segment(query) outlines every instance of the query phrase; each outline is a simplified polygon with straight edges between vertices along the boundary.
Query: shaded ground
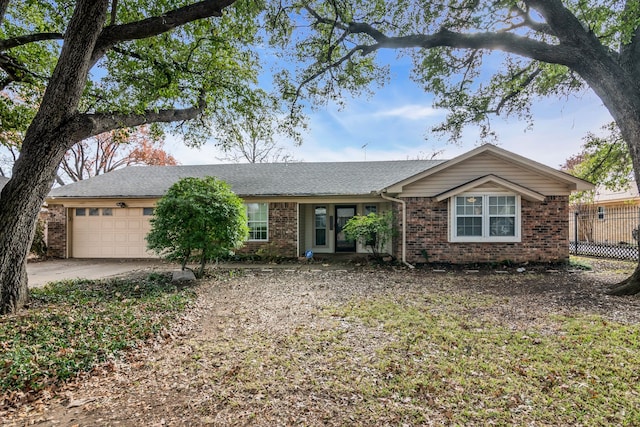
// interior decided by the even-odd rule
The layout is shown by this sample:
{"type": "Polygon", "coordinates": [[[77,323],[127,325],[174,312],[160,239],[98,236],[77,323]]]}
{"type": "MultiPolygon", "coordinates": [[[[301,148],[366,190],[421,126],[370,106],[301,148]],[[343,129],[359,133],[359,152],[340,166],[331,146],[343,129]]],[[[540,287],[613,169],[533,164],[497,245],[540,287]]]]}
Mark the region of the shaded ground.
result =
{"type": "MultiPolygon", "coordinates": [[[[534,329],[543,333],[553,333],[548,314],[596,314],[624,323],[640,323],[640,297],[609,297],[602,291],[630,274],[633,263],[588,260],[596,267],[594,272],[515,273],[512,269],[503,274],[484,272],[437,273],[427,269],[388,271],[375,270],[325,271],[280,270],[222,271],[214,278],[198,285],[198,303],[175,328],[147,346],[131,353],[125,361],[113,361],[62,390],[58,396],[32,403],[5,415],[4,425],[68,425],[87,426],[100,425],[151,426],[174,425],[361,425],[367,414],[359,414],[358,398],[341,389],[340,380],[315,360],[314,354],[331,348],[336,330],[344,335],[340,345],[349,345],[353,372],[359,372],[359,362],[371,358],[379,344],[392,339],[384,330],[367,329],[327,315],[322,308],[348,302],[354,298],[382,295],[400,298],[410,295],[424,296],[458,294],[496,297],[496,305],[467,308],[476,316],[505,325],[515,331],[534,329]],[[287,357],[278,352],[278,347],[293,339],[301,340],[304,353],[289,356],[303,362],[296,377],[289,372],[287,357]],[[323,340],[304,341],[310,332],[323,340]],[[317,348],[319,342],[327,342],[326,347],[317,348]],[[259,380],[251,387],[251,376],[259,380]]],[[[437,425],[447,421],[435,414],[431,422],[437,425]]],[[[391,418],[381,423],[395,424],[391,418]]]]}

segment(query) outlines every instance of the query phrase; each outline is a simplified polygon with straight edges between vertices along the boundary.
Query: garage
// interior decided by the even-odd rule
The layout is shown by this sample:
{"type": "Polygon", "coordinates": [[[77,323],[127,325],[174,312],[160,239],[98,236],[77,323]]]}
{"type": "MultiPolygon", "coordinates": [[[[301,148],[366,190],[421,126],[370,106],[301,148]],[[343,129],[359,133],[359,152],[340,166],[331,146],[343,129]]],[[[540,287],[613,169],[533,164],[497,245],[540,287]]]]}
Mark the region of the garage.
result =
{"type": "Polygon", "coordinates": [[[71,251],[70,256],[74,258],[153,258],[155,254],[146,250],[146,242],[145,237],[150,229],[149,220],[153,214],[153,208],[147,207],[127,207],[123,208],[99,207],[79,207],[70,209],[71,237],[71,251]]]}

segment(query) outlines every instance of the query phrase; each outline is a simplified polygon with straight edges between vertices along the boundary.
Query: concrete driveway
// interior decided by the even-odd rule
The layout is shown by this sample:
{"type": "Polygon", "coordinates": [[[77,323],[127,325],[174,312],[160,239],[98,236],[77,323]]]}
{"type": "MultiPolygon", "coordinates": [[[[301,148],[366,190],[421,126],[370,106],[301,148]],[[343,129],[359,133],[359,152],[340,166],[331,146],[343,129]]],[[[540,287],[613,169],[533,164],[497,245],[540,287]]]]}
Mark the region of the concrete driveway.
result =
{"type": "Polygon", "coordinates": [[[27,267],[28,281],[29,287],[40,287],[52,281],[81,278],[92,279],[97,279],[116,276],[135,271],[164,271],[176,269],[177,264],[170,264],[164,261],[156,259],[144,260],[94,259],[57,259],[37,262],[28,262],[27,267]]]}

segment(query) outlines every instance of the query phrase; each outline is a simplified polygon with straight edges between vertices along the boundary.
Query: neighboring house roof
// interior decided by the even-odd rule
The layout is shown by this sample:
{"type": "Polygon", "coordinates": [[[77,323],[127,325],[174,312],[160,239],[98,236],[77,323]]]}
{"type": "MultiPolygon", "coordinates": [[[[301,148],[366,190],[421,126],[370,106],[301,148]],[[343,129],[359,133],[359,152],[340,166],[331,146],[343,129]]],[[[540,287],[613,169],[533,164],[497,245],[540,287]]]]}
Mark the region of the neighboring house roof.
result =
{"type": "Polygon", "coordinates": [[[597,186],[594,198],[594,203],[619,203],[636,201],[640,199],[640,196],[637,185],[635,181],[631,181],[628,188],[621,190],[610,190],[602,186],[597,186]]]}
{"type": "Polygon", "coordinates": [[[0,177],[0,190],[2,190],[2,189],[9,180],[9,178],[5,177],[0,177]]]}
{"type": "Polygon", "coordinates": [[[442,160],[408,160],[398,161],[298,163],[230,164],[187,166],[134,166],[121,169],[78,182],[53,189],[48,198],[136,197],[160,197],[178,180],[185,177],[197,177],[214,176],[227,182],[235,193],[241,196],[296,196],[319,195],[363,195],[380,190],[445,162],[442,160]]]}

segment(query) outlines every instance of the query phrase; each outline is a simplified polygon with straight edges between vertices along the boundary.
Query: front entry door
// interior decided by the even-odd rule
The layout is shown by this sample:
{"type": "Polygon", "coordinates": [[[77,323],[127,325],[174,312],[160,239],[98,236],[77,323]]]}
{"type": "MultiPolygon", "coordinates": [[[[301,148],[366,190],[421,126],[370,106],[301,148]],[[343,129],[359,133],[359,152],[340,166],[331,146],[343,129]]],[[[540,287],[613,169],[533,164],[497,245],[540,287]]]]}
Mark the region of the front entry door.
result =
{"type": "Polygon", "coordinates": [[[353,240],[348,240],[342,230],[347,221],[356,215],[356,206],[350,205],[352,206],[336,206],[336,208],[335,247],[335,252],[356,252],[356,242],[353,240]]]}

